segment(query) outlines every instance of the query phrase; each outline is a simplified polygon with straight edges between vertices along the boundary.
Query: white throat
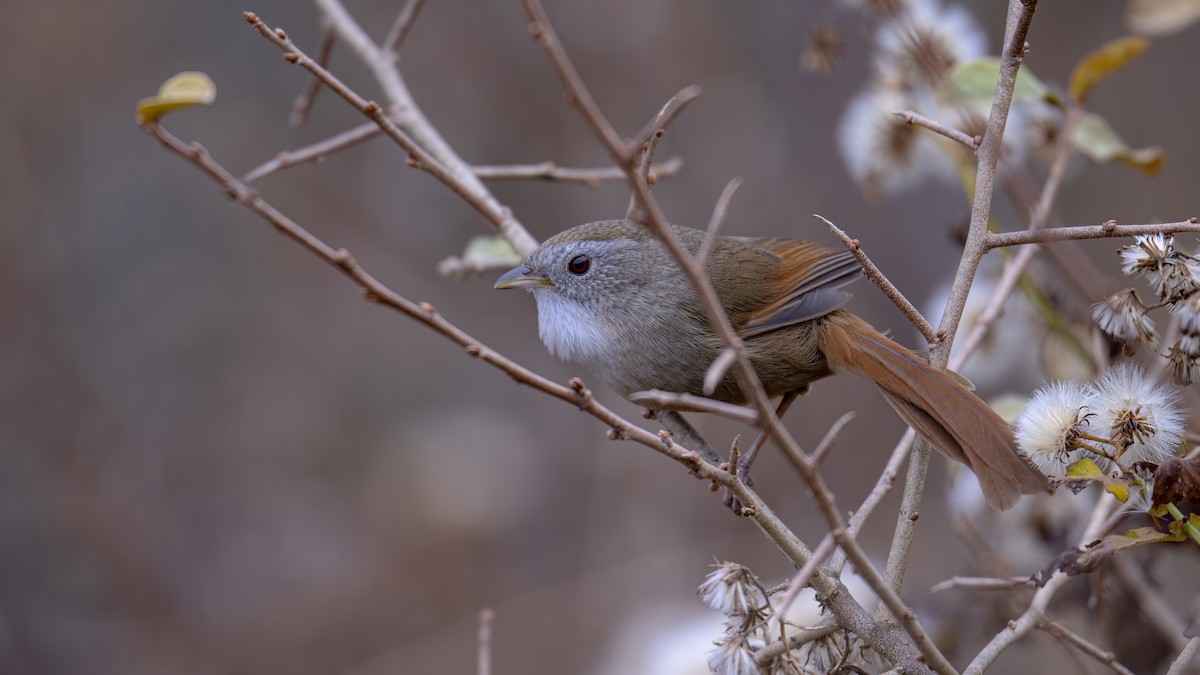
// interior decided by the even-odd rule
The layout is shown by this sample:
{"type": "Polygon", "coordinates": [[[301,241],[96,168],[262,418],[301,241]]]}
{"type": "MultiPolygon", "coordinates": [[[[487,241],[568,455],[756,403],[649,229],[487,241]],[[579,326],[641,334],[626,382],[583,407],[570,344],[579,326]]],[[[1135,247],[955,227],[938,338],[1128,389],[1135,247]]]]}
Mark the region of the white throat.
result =
{"type": "Polygon", "coordinates": [[[538,310],[539,336],[549,351],[561,359],[589,366],[607,358],[610,353],[612,337],[608,324],[601,316],[582,304],[549,290],[535,290],[534,294],[538,310]]]}

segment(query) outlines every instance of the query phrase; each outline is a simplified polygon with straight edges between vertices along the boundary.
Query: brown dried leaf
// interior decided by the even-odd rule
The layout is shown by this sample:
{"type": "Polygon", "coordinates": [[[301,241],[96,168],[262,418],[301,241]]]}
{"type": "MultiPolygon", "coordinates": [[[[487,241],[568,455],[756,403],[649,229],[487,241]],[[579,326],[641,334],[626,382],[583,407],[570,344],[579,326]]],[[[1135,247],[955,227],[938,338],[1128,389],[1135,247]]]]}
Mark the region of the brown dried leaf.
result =
{"type": "Polygon", "coordinates": [[[1071,549],[1057,556],[1046,569],[1034,578],[1035,583],[1040,587],[1044,585],[1056,571],[1061,571],[1071,576],[1094,571],[1106,560],[1119,551],[1155,543],[1184,541],[1188,536],[1180,532],[1161,532],[1152,527],[1145,527],[1132,530],[1124,534],[1109,535],[1088,545],[1086,549],[1071,549]]]}
{"type": "Polygon", "coordinates": [[[1200,460],[1190,460],[1174,457],[1161,463],[1154,472],[1153,485],[1152,506],[1157,507],[1164,504],[1188,501],[1200,503],[1200,460]]]}

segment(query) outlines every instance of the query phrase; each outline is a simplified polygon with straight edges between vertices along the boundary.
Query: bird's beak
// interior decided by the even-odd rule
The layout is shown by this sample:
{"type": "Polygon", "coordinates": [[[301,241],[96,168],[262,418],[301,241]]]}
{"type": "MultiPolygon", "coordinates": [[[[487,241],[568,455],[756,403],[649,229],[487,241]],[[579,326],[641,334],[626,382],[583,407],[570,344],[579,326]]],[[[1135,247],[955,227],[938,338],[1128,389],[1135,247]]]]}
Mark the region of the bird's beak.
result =
{"type": "Polygon", "coordinates": [[[550,282],[547,278],[535,272],[526,264],[523,264],[502,275],[495,283],[494,288],[502,290],[507,289],[517,289],[524,288],[528,289],[549,286],[550,282]]]}

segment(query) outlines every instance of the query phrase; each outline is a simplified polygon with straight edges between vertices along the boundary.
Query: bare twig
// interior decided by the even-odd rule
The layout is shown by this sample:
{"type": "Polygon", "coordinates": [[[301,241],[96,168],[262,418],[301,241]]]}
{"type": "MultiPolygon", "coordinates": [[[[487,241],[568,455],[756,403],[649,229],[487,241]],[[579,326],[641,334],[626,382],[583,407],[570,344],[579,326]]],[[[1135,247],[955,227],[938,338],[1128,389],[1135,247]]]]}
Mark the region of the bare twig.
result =
{"type": "Polygon", "coordinates": [[[381,46],[382,51],[395,55],[399,53],[414,25],[418,14],[425,0],[408,0],[405,4],[389,31],[381,46]]]}
{"type": "MultiPolygon", "coordinates": [[[[307,86],[294,100],[292,112],[289,116],[289,123],[293,128],[302,126],[306,120],[313,105],[322,88],[321,80],[313,76],[308,82],[307,86]]],[[[327,23],[322,22],[322,40],[318,53],[317,62],[323,67],[327,69],[336,39],[334,31],[327,23]]]]}
{"type": "MultiPolygon", "coordinates": [[[[699,97],[701,92],[699,86],[690,86],[680,91],[665,103],[656,116],[636,138],[622,149],[622,154],[638,153],[627,158],[633,169],[626,169],[626,178],[642,184],[647,188],[655,184],[656,178],[651,169],[658,145],[665,133],[666,128],[689,103],[699,97]]],[[[634,191],[631,196],[625,217],[638,222],[644,222],[647,216],[638,192],[634,191]]],[[[616,135],[616,130],[610,126],[610,131],[616,135]]],[[[624,166],[623,162],[618,158],[618,164],[624,166]]],[[[568,67],[573,71],[573,66],[568,63],[568,67]]],[[[601,113],[599,119],[604,119],[601,113]]]]}
{"type": "Polygon", "coordinates": [[[893,115],[903,118],[908,124],[923,127],[961,144],[974,152],[980,145],[983,139],[978,136],[972,136],[958,129],[954,128],[910,110],[893,111],[893,115]]]}
{"type": "Polygon", "coordinates": [[[1200,637],[1193,637],[1187,643],[1169,669],[1167,675],[1184,675],[1189,669],[1190,664],[1195,660],[1200,651],[1200,637]]]}
{"type": "Polygon", "coordinates": [[[754,426],[758,425],[758,415],[752,408],[685,393],[669,392],[654,390],[633,393],[627,397],[630,402],[654,409],[671,410],[683,412],[702,412],[715,414],[754,426]]]}
{"type": "Polygon", "coordinates": [[[920,657],[888,627],[879,622],[863,624],[858,621],[863,607],[847,595],[826,593],[832,579],[820,573],[814,574],[814,587],[825,596],[826,604],[841,626],[856,633],[882,655],[902,667],[917,671],[924,670],[921,659],[940,674],[956,672],[900,597],[884,583],[857,541],[847,533],[835,500],[819,472],[778,419],[744,351],[744,346],[734,331],[704,270],[684,248],[672,231],[644,180],[639,180],[636,169],[636,159],[601,112],[577,74],[538,0],[522,0],[531,21],[530,32],[545,50],[567,93],[567,98],[580,109],[582,115],[617,164],[628,167],[629,182],[637,200],[645,207],[648,229],[661,240],[697,293],[707,317],[726,348],[736,352],[735,368],[744,394],[758,412],[763,428],[777,443],[806,482],[832,534],[867,582],[894,614],[916,645],[920,657]]]}
{"type": "Polygon", "coordinates": [[[931,592],[939,592],[951,589],[989,590],[1012,590],[1018,588],[1031,588],[1037,585],[1030,577],[997,578],[983,577],[953,577],[936,584],[931,588],[931,592]]]}
{"type": "MultiPolygon", "coordinates": [[[[264,163],[253,169],[241,179],[245,182],[250,183],[266,176],[299,164],[310,162],[320,162],[329,155],[354,146],[380,134],[384,130],[375,122],[368,122],[313,144],[294,150],[281,151],[275,158],[264,163]]],[[[318,83],[322,80],[314,78],[318,83]]]]}
{"type": "Polygon", "coordinates": [[[628,143],[628,147],[636,150],[649,143],[656,134],[670,124],[681,112],[702,95],[702,89],[697,85],[690,85],[680,90],[666,102],[658,114],[645,125],[628,143]]]}
{"type": "Polygon", "coordinates": [[[740,355],[737,350],[730,347],[725,347],[717,356],[704,372],[704,394],[710,394],[717,390],[717,385],[721,384],[721,380],[725,377],[725,374],[734,363],[736,363],[740,355]]]}
{"type": "Polygon", "coordinates": [[[877,285],[885,294],[922,334],[930,345],[936,344],[942,337],[918,310],[878,268],[863,251],[859,240],[850,238],[846,233],[829,220],[818,214],[812,215],[824,223],[829,229],[858,260],[863,269],[864,276],[877,285]]]}
{"type": "MultiPolygon", "coordinates": [[[[603,182],[627,180],[625,172],[618,167],[572,168],[559,166],[553,162],[547,161],[538,164],[518,165],[472,166],[475,175],[485,181],[538,179],[543,180],[577,183],[594,188],[599,188],[603,182]]],[[[650,172],[657,177],[675,176],[682,168],[684,163],[682,157],[672,157],[666,161],[652,165],[650,172]]]]}
{"type": "Polygon", "coordinates": [[[992,248],[1073,240],[1118,237],[1126,237],[1159,233],[1200,232],[1200,221],[1195,216],[1187,220],[1169,223],[1157,224],[1117,225],[1115,221],[1109,221],[1102,225],[1053,228],[1003,233],[989,233],[988,246],[992,248]]]}
{"type": "Polygon", "coordinates": [[[426,118],[412,97],[396,66],[393,55],[380,49],[355,22],[338,0],[316,0],[335,32],[366,64],[386,94],[388,106],[382,106],[362,98],[305,54],[289,40],[283,30],[271,30],[251,12],[245,13],[246,19],[266,38],[284,51],[286,59],[309,70],[324,83],[380,126],[386,134],[404,148],[420,167],[448,186],[474,208],[523,256],[535,249],[537,242],[507,208],[500,203],[474,174],[467,163],[460,158],[426,118]]]}
{"type": "Polygon", "coordinates": [[[701,266],[706,266],[708,258],[723,226],[727,219],[728,211],[734,195],[741,184],[741,179],[735,177],[729,181],[719,197],[713,211],[703,239],[695,255],[696,259],[701,266]]]}
{"type": "MultiPolygon", "coordinates": [[[[977,655],[967,669],[963,671],[964,675],[981,675],[1002,652],[1037,626],[1045,617],[1045,609],[1056,594],[1072,577],[1061,571],[1056,571],[1046,583],[1036,591],[1027,609],[1018,619],[1009,622],[1006,628],[996,635],[992,639],[977,655]]],[[[1079,542],[1083,545],[1096,539],[1106,520],[1120,504],[1114,499],[1099,499],[1095,506],[1079,542]]]]}
{"type": "Polygon", "coordinates": [[[1129,589],[1131,596],[1136,599],[1142,614],[1150,625],[1154,626],[1162,637],[1176,650],[1184,649],[1187,641],[1184,635],[1186,625],[1176,612],[1160,589],[1155,587],[1139,564],[1124,556],[1114,556],[1112,560],[1116,574],[1129,589]]]}
{"type": "Polygon", "coordinates": [[[1076,633],[1057,623],[1048,619],[1040,622],[1037,627],[1067,644],[1073,646],[1083,653],[1089,656],[1108,667],[1112,671],[1121,675],[1134,675],[1131,671],[1117,661],[1116,655],[1112,652],[1101,648],[1076,633]]]}
{"type": "MultiPolygon", "coordinates": [[[[1002,139],[1018,71],[1026,52],[1026,40],[1037,0],[1009,0],[1003,51],[989,119],[977,152],[977,172],[970,224],[964,250],[938,331],[944,338],[931,349],[931,363],[938,368],[946,368],[954,336],[961,319],[968,295],[980,262],[987,249],[986,237],[1002,139]]],[[[893,589],[901,588],[906,571],[925,483],[931,450],[929,442],[920,442],[912,456],[885,573],[887,580],[893,589]]]]}
{"type": "MultiPolygon", "coordinates": [[[[900,468],[908,458],[916,440],[916,432],[910,428],[904,433],[892,452],[886,465],[875,485],[858,509],[853,512],[848,522],[848,531],[856,537],[875,508],[892,489],[899,474],[900,468]]],[[[829,566],[840,575],[846,561],[845,556],[839,551],[829,566]]]]}
{"type": "Polygon", "coordinates": [[[830,623],[809,629],[797,631],[789,631],[788,641],[777,641],[766,646],[756,652],[754,656],[757,663],[763,666],[778,658],[787,652],[797,649],[808,643],[815,641],[828,635],[838,628],[835,624],[830,623]]]}
{"type": "MultiPolygon", "coordinates": [[[[280,232],[341,272],[361,288],[365,299],[396,310],[436,331],[464,348],[468,355],[477,358],[502,371],[519,384],[529,386],[577,407],[610,427],[609,438],[630,440],[646,446],[680,463],[701,480],[711,481],[728,489],[750,509],[753,520],[782,553],[798,567],[803,566],[811,556],[811,552],[757,494],[735,476],[703,460],[697,452],[634,424],[597,402],[581,380],[575,378],[566,386],[553,382],[489,348],[448,321],[431,305],[413,302],[394,292],[363,269],[345,249],[335,249],[313,235],[272,206],[218,163],[198,144],[186,144],[155,123],[147,123],[144,129],[166,148],[192,163],[219,185],[228,196],[272,225],[280,232]]],[[[849,596],[845,587],[835,580],[826,578],[822,588],[851,630],[878,638],[879,629],[861,606],[836,599],[849,596]]]]}
{"type": "Polygon", "coordinates": [[[816,465],[820,465],[832,449],[836,442],[842,430],[849,422],[853,420],[856,414],[854,411],[848,411],[841,416],[830,428],[810,456],[812,462],[816,465]]]}
{"type": "MultiPolygon", "coordinates": [[[[951,368],[958,369],[981,344],[991,326],[1003,313],[1007,299],[1011,295],[1039,247],[1031,246],[1022,249],[1015,255],[1006,260],[999,280],[985,308],[980,314],[967,338],[954,355],[951,368]]],[[[1075,151],[1073,142],[1074,130],[1082,114],[1082,110],[1077,103],[1072,103],[1065,114],[1061,134],[1047,179],[1031,214],[1030,221],[1026,234],[1033,234],[1042,230],[1050,215],[1068,164],[1075,151]]],[[[984,245],[990,248],[995,240],[992,233],[984,231],[984,245]]]]}
{"type": "Polygon", "coordinates": [[[813,551],[812,557],[800,569],[789,584],[788,589],[782,600],[775,606],[775,611],[782,621],[801,591],[808,586],[809,581],[819,567],[836,549],[836,541],[832,535],[827,534],[813,551]]]}

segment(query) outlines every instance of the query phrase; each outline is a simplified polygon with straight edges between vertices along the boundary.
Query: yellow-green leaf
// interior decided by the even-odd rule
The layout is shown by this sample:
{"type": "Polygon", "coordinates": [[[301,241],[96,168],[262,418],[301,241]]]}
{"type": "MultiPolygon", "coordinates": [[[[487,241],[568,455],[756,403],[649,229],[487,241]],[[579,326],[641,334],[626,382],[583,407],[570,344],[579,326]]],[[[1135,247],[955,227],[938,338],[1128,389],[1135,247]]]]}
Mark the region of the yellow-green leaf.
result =
{"type": "MultiPolygon", "coordinates": [[[[948,107],[969,107],[989,109],[993,100],[994,91],[998,77],[1000,60],[996,57],[986,57],[959,64],[939,86],[936,92],[937,102],[948,107]]],[[[1013,95],[1013,102],[1041,99],[1054,102],[1055,98],[1052,92],[1027,68],[1021,68],[1018,72],[1013,95]]]]}
{"type": "Polygon", "coordinates": [[[445,276],[463,278],[470,274],[476,274],[489,270],[506,267],[512,267],[521,263],[522,258],[503,237],[495,235],[477,235],[468,242],[461,257],[452,256],[441,261],[438,266],[439,273],[445,276]]]}
{"type": "Polygon", "coordinates": [[[1072,101],[1081,102],[1088,97],[1095,86],[1148,49],[1150,45],[1150,41],[1142,37],[1131,36],[1111,41],[1090,54],[1077,64],[1071,75],[1069,90],[1072,101]]]}
{"type": "Polygon", "coordinates": [[[164,114],[179,109],[199,105],[209,105],[215,100],[216,88],[212,80],[204,73],[195,71],[189,71],[180,73],[164,82],[156,96],[143,99],[137,104],[137,116],[139,124],[156,120],[164,114]]]}
{"type": "Polygon", "coordinates": [[[1084,113],[1076,127],[1073,140],[1076,149],[1097,163],[1102,163],[1114,160],[1125,163],[1140,169],[1150,175],[1156,174],[1161,169],[1165,159],[1164,151],[1158,146],[1135,149],[1129,147],[1103,118],[1093,113],[1084,113]]]}
{"type": "Polygon", "coordinates": [[[1073,463],[1066,468],[1064,483],[1068,489],[1077,493],[1092,483],[1099,483],[1120,502],[1125,503],[1129,497],[1129,484],[1122,479],[1111,477],[1104,473],[1092,459],[1084,458],[1073,463]]]}
{"type": "Polygon", "coordinates": [[[1165,35],[1183,30],[1200,19],[1200,0],[1129,0],[1126,6],[1126,24],[1130,30],[1144,35],[1157,36],[1165,35]]]}
{"type": "Polygon", "coordinates": [[[1065,475],[1068,478],[1080,478],[1093,479],[1102,478],[1106,476],[1104,472],[1100,470],[1097,464],[1090,458],[1084,458],[1073,463],[1066,468],[1065,475]]]}

